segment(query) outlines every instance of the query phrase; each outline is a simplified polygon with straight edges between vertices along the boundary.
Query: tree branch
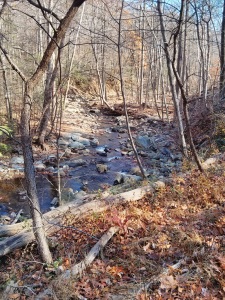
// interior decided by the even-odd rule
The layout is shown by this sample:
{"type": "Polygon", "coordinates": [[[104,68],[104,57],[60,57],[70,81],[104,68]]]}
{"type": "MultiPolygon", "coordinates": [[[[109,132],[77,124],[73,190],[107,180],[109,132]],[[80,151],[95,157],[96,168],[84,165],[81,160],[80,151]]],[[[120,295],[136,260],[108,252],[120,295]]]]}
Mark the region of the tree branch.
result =
{"type": "Polygon", "coordinates": [[[57,14],[52,11],[52,10],[47,8],[43,6],[39,3],[38,4],[31,0],[27,0],[30,4],[40,9],[45,12],[50,14],[51,15],[56,19],[59,21],[60,21],[60,19],[57,14]]]}
{"type": "Polygon", "coordinates": [[[0,42],[0,49],[3,53],[8,62],[11,66],[13,70],[17,73],[24,82],[26,82],[27,79],[26,78],[22,71],[18,68],[16,64],[12,61],[7,52],[2,46],[0,42]]]}

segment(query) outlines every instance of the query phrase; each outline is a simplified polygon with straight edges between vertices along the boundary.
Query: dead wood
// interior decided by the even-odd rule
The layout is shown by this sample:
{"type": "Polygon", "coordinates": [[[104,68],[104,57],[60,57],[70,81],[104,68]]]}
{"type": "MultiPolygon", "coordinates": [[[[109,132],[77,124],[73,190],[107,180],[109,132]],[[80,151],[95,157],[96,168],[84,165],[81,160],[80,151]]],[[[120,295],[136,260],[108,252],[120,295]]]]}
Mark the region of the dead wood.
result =
{"type": "MultiPolygon", "coordinates": [[[[43,215],[43,220],[45,232],[47,236],[52,234],[61,228],[61,222],[64,215],[68,213],[73,214],[75,218],[83,217],[91,213],[98,213],[106,210],[110,208],[115,205],[139,200],[143,198],[146,194],[152,194],[153,188],[148,185],[126,192],[116,195],[112,195],[104,197],[100,197],[96,195],[88,195],[83,198],[83,203],[74,201],[68,204],[60,207],[43,215]]],[[[6,225],[0,226],[0,236],[8,236],[4,240],[0,241],[0,257],[7,254],[18,248],[25,246],[30,242],[34,241],[34,234],[32,228],[32,224],[31,220],[29,220],[24,222],[16,224],[10,225],[6,225]]]]}
{"type": "Polygon", "coordinates": [[[114,226],[116,227],[111,227],[100,239],[91,249],[89,253],[87,255],[82,261],[75,265],[69,270],[68,270],[61,275],[60,277],[63,279],[69,278],[71,276],[81,276],[84,271],[94,260],[101,250],[105,247],[108,242],[112,237],[119,229],[119,227],[114,226]]]}

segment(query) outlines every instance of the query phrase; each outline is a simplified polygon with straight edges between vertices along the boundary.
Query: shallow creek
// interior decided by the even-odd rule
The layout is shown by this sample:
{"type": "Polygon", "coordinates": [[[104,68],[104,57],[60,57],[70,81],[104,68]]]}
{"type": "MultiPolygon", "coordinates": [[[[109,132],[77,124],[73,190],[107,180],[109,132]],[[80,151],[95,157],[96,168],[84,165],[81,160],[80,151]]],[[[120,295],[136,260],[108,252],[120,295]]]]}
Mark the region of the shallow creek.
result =
{"type": "MultiPolygon", "coordinates": [[[[117,172],[128,172],[136,164],[132,156],[123,156],[119,150],[121,141],[127,140],[126,134],[120,134],[112,132],[107,133],[99,137],[100,146],[96,148],[88,147],[90,152],[88,156],[75,154],[72,159],[82,159],[86,161],[86,165],[73,168],[70,168],[66,177],[61,178],[61,189],[70,188],[74,191],[79,191],[84,188],[87,193],[104,189],[104,185],[113,185],[115,178],[117,172]],[[100,163],[107,165],[108,171],[101,174],[96,170],[96,164],[102,164],[100,163]],[[97,155],[97,150],[101,150],[101,146],[104,149],[106,145],[109,150],[105,156],[97,155]]],[[[22,178],[16,178],[10,180],[0,181],[0,216],[8,215],[12,212],[16,213],[22,208],[25,216],[29,216],[29,207],[28,200],[22,201],[21,200],[18,193],[25,190],[25,180],[22,178]]],[[[58,183],[57,174],[49,175],[37,173],[36,179],[38,195],[42,212],[48,211],[52,205],[51,202],[58,194],[58,183]]],[[[64,165],[69,160],[63,160],[60,165],[64,165]]]]}

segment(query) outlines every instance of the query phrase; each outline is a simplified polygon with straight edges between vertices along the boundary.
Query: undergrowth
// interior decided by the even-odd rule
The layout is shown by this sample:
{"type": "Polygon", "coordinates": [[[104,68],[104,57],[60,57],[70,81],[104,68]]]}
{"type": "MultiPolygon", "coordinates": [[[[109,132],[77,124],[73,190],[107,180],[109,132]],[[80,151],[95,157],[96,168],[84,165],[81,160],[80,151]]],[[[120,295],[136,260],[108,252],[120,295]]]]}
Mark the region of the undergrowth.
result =
{"type": "Polygon", "coordinates": [[[194,171],[185,176],[175,176],[170,184],[138,202],[114,207],[103,213],[92,214],[83,219],[74,219],[74,216],[68,213],[63,220],[64,227],[51,237],[51,250],[53,254],[55,263],[51,268],[44,266],[41,262],[36,248],[30,246],[23,250],[18,250],[1,260],[0,278],[3,287],[11,280],[23,287],[17,289],[18,299],[34,299],[34,295],[50,286],[53,294],[44,299],[114,299],[119,296],[123,299],[223,299],[225,295],[225,242],[224,237],[225,229],[225,188],[224,184],[225,178],[224,165],[222,161],[217,167],[204,174],[194,171]],[[120,231],[115,235],[92,265],[88,267],[82,277],[63,281],[57,279],[58,270],[65,270],[83,259],[97,241],[110,227],[115,225],[120,227],[120,231]],[[179,263],[179,268],[172,267],[179,263]]]}

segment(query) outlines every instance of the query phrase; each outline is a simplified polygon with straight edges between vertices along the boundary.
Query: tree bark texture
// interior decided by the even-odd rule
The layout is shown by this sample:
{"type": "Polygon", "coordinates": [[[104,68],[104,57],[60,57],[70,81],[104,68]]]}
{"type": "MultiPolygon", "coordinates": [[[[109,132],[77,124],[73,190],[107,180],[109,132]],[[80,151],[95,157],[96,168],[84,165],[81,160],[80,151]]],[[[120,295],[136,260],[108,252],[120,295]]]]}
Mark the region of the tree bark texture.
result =
{"type": "Polygon", "coordinates": [[[38,244],[43,261],[47,263],[51,263],[52,259],[50,251],[48,245],[43,226],[42,215],[40,211],[40,207],[37,193],[35,175],[35,171],[33,163],[33,155],[31,135],[30,128],[30,122],[32,102],[33,90],[35,86],[39,81],[42,77],[47,68],[51,58],[56,48],[60,43],[61,40],[64,36],[72,20],[77,12],[79,7],[85,0],[75,0],[72,4],[65,16],[61,21],[58,28],[55,32],[45,51],[42,59],[40,63],[35,72],[31,78],[25,81],[25,87],[23,108],[21,114],[21,136],[23,153],[24,157],[25,173],[27,191],[30,203],[31,210],[33,221],[34,234],[38,244]]]}

